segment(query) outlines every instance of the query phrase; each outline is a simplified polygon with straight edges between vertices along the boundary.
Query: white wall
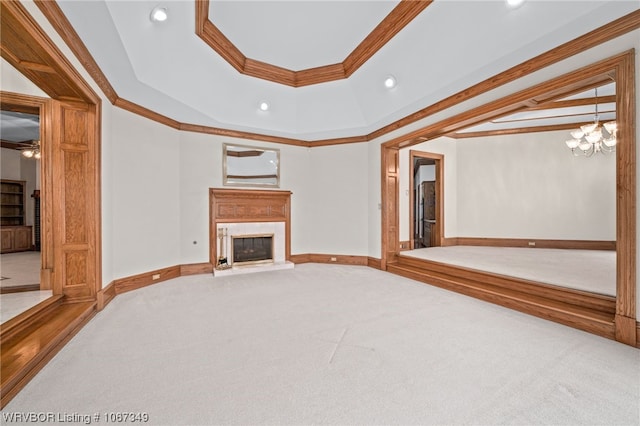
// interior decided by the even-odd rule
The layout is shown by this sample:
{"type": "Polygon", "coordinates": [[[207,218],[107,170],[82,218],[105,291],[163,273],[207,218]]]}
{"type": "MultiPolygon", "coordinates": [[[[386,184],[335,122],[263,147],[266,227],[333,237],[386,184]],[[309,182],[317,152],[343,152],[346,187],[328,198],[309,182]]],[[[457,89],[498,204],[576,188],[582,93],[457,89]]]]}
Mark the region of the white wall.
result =
{"type": "Polygon", "coordinates": [[[599,154],[590,158],[574,157],[564,143],[569,132],[561,131],[465,139],[457,140],[458,202],[458,237],[527,238],[582,240],[615,240],[616,210],[616,183],[615,155],[607,156],[599,154]]]}
{"type": "MultiPolygon", "coordinates": [[[[457,228],[457,219],[456,214],[457,208],[457,186],[456,161],[457,163],[456,141],[450,138],[442,137],[437,139],[421,143],[410,148],[401,149],[399,157],[400,188],[399,195],[400,200],[399,211],[399,233],[400,241],[406,241],[410,240],[410,228],[409,217],[410,199],[411,195],[409,192],[411,176],[410,153],[411,150],[444,155],[444,192],[443,196],[444,208],[444,236],[448,238],[456,236],[457,228]]],[[[376,257],[380,257],[379,253],[376,257]]]]}
{"type": "Polygon", "coordinates": [[[111,216],[113,275],[119,278],[179,264],[180,258],[180,213],[179,132],[116,107],[111,113],[111,122],[102,124],[111,127],[110,152],[111,162],[105,171],[111,192],[111,216]]]}
{"type": "Polygon", "coordinates": [[[309,243],[307,252],[316,253],[363,255],[368,255],[368,233],[367,208],[369,200],[368,189],[368,148],[366,143],[359,143],[313,148],[310,152],[311,164],[308,173],[310,184],[307,190],[309,207],[305,209],[309,219],[307,224],[309,243]]]}

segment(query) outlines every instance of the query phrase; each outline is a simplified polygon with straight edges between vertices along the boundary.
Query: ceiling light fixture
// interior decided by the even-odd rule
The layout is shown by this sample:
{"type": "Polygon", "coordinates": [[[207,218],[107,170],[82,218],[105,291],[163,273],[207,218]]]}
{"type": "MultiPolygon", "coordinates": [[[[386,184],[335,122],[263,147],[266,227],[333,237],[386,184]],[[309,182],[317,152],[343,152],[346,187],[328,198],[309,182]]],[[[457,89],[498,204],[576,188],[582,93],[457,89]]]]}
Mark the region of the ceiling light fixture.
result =
{"type": "Polygon", "coordinates": [[[270,106],[268,102],[264,101],[261,101],[259,104],[259,109],[262,111],[266,111],[268,110],[270,106]]]}
{"type": "Polygon", "coordinates": [[[507,4],[510,8],[516,8],[523,4],[525,0],[505,0],[507,4]]]}
{"type": "Polygon", "coordinates": [[[617,123],[614,121],[604,123],[602,127],[599,123],[598,113],[597,92],[597,88],[595,88],[595,115],[594,122],[582,126],[578,129],[571,132],[572,139],[566,140],[566,144],[575,156],[582,156],[590,157],[598,152],[605,154],[614,152],[617,142],[616,134],[617,132],[617,123]]]}
{"type": "Polygon", "coordinates": [[[163,7],[157,6],[151,11],[150,18],[152,22],[163,22],[167,20],[168,16],[167,9],[163,7]]]}
{"type": "Polygon", "coordinates": [[[40,143],[40,141],[32,141],[31,145],[28,146],[24,148],[21,148],[21,154],[26,158],[32,158],[38,160],[41,158],[40,143]]]}
{"type": "Polygon", "coordinates": [[[390,75],[386,77],[384,81],[384,84],[387,89],[391,89],[395,87],[397,85],[397,81],[395,77],[392,75],[390,75]]]}

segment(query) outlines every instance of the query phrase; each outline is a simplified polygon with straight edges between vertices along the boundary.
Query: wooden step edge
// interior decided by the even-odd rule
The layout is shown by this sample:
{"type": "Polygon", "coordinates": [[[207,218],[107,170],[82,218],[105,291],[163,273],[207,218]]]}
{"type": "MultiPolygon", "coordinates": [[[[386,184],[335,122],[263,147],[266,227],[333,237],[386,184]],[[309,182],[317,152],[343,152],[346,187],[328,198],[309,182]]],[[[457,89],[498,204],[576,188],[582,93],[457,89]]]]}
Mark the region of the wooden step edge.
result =
{"type": "Polygon", "coordinates": [[[46,315],[62,303],[63,295],[55,295],[43,301],[1,324],[0,325],[0,347],[7,340],[26,329],[44,315],[46,315]]]}
{"type": "Polygon", "coordinates": [[[398,256],[398,266],[414,268],[431,273],[438,273],[453,277],[472,279],[476,281],[489,280],[492,286],[508,289],[517,289],[518,291],[562,302],[593,309],[614,315],[616,311],[616,301],[615,297],[544,283],[528,280],[523,278],[515,277],[448,264],[403,256],[398,256]]]}
{"type": "Polygon", "coordinates": [[[476,284],[462,283],[456,280],[429,275],[421,271],[409,270],[397,265],[391,265],[387,271],[432,285],[449,290],[532,315],[566,325],[604,337],[615,340],[615,331],[614,316],[612,315],[550,300],[538,299],[532,299],[530,295],[524,294],[517,296],[504,294],[504,288],[498,291],[485,288],[482,284],[476,284]]]}
{"type": "Polygon", "coordinates": [[[60,305],[47,315],[43,316],[31,326],[29,333],[23,333],[8,340],[7,345],[2,347],[2,367],[15,359],[8,360],[4,358],[13,358],[13,350],[23,342],[29,346],[29,338],[38,332],[48,334],[49,339],[42,342],[37,352],[30,359],[22,359],[23,365],[10,374],[2,374],[0,386],[0,409],[4,408],[11,400],[58,352],[87,323],[96,314],[96,302],[85,302],[84,303],[60,305]],[[56,323],[56,319],[60,318],[60,310],[67,310],[74,314],[73,319],[66,324],[56,323]]]}
{"type": "Polygon", "coordinates": [[[395,266],[395,268],[401,268],[422,275],[427,279],[441,279],[491,294],[507,297],[516,300],[523,301],[532,305],[559,310],[569,310],[574,314],[586,318],[590,318],[598,320],[603,323],[607,323],[615,317],[607,312],[574,304],[570,302],[564,302],[538,295],[531,294],[512,289],[506,289],[499,286],[495,286],[491,284],[483,283],[469,279],[457,277],[454,279],[439,273],[431,273],[426,271],[400,266],[395,266]]]}

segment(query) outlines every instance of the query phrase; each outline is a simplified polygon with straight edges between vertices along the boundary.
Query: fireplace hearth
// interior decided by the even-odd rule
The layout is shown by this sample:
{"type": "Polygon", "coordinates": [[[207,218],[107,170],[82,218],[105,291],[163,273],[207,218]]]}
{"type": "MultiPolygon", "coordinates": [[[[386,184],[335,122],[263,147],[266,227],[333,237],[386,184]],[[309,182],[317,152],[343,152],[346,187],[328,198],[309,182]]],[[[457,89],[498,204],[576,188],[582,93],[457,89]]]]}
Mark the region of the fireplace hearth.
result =
{"type": "Polygon", "coordinates": [[[233,265],[244,265],[270,263],[274,263],[274,234],[261,234],[257,235],[232,235],[231,249],[233,265]]]}

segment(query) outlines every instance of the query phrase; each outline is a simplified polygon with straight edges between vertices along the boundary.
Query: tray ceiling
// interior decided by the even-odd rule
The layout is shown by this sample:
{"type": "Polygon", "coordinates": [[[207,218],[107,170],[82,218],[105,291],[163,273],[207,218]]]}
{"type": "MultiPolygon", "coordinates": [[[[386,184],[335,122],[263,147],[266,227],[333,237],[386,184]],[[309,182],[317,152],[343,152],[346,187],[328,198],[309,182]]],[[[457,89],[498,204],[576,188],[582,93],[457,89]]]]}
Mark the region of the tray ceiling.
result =
{"type": "MultiPolygon", "coordinates": [[[[58,4],[120,97],[180,122],[304,140],[318,140],[367,134],[638,9],[638,1],[528,1],[516,9],[508,7],[504,1],[435,1],[405,26],[348,78],[301,87],[293,87],[241,74],[196,34],[196,4],[189,0],[167,2],[86,0],[82,1],[61,0],[58,4]],[[154,24],[148,17],[155,6],[167,7],[168,21],[154,24]],[[391,90],[384,88],[383,81],[387,75],[394,75],[399,83],[391,90]],[[261,101],[267,101],[271,109],[262,112],[258,106],[261,101]]],[[[213,1],[209,3],[209,18],[246,57],[294,70],[341,62],[397,5],[399,1],[213,1]]]]}

